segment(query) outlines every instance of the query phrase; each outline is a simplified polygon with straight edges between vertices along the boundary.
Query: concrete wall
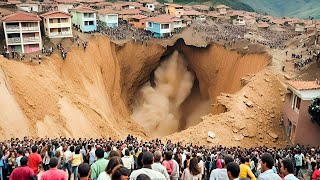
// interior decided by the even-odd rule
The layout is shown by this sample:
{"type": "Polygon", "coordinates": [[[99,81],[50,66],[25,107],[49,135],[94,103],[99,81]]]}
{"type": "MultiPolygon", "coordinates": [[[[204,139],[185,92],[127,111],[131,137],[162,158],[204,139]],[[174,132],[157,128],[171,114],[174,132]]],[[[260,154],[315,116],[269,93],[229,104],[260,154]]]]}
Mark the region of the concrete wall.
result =
{"type": "Polygon", "coordinates": [[[96,13],[93,13],[93,17],[84,17],[84,13],[82,13],[73,11],[71,12],[72,16],[72,23],[76,25],[80,26],[80,28],[82,32],[88,32],[97,30],[96,17],[96,13]],[[93,25],[85,25],[85,21],[93,21],[93,25]]]}
{"type": "Polygon", "coordinates": [[[68,13],[69,13],[69,9],[72,9],[73,7],[73,5],[71,4],[58,4],[58,11],[62,11],[68,13]]]}
{"type": "MultiPolygon", "coordinates": [[[[291,128],[291,131],[293,131],[293,125],[297,128],[295,128],[295,133],[293,134],[294,138],[295,139],[291,139],[293,144],[302,144],[307,145],[318,146],[320,143],[320,127],[316,124],[312,123],[311,118],[308,112],[308,107],[310,104],[310,100],[301,100],[300,108],[298,112],[293,109],[292,107],[292,103],[294,94],[292,93],[288,93],[285,98],[284,111],[284,122],[285,132],[287,133],[288,129],[291,128]],[[289,121],[293,124],[289,128],[289,121]]],[[[290,136],[290,133],[286,135],[290,136]]]]}
{"type": "Polygon", "coordinates": [[[299,114],[299,119],[298,124],[296,129],[295,142],[293,143],[297,144],[299,144],[297,143],[306,145],[319,146],[320,144],[320,126],[314,123],[312,123],[311,118],[308,112],[308,106],[309,106],[311,102],[309,101],[301,101],[301,104],[299,114]]]}
{"type": "Polygon", "coordinates": [[[98,14],[98,17],[100,21],[101,21],[103,25],[110,27],[117,27],[118,25],[118,14],[98,14]]]}

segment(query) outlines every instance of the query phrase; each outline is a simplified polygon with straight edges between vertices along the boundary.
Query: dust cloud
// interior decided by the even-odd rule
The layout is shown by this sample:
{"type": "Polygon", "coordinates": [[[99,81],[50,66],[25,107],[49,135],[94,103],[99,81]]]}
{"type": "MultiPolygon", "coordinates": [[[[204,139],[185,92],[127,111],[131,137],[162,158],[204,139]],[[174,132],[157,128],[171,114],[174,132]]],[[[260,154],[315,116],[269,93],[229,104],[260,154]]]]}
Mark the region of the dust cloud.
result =
{"type": "Polygon", "coordinates": [[[168,135],[178,131],[180,128],[180,119],[184,116],[180,107],[190,94],[193,86],[194,77],[192,73],[187,70],[187,65],[182,55],[175,51],[169,58],[162,62],[155,72],[154,81],[156,85],[152,87],[149,81],[141,88],[133,108],[133,112],[131,117],[143,127],[148,135],[152,137],[158,137],[168,135]]]}

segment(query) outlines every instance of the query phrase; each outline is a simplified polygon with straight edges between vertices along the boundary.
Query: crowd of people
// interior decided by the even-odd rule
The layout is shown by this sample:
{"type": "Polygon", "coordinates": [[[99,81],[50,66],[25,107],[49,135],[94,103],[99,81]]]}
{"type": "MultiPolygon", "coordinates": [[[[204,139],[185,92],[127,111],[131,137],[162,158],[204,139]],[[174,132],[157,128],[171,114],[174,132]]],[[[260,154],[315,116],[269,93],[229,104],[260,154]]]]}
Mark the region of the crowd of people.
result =
{"type": "Polygon", "coordinates": [[[279,48],[281,49],[285,49],[286,47],[286,43],[287,41],[295,36],[295,34],[290,32],[277,32],[271,31],[267,30],[269,31],[263,31],[259,32],[259,35],[265,40],[256,40],[255,42],[273,49],[279,48]]]}
{"type": "Polygon", "coordinates": [[[218,24],[220,25],[212,24],[202,23],[198,22],[200,23],[196,23],[191,27],[193,28],[193,32],[192,36],[197,36],[195,35],[200,34],[204,40],[205,39],[208,42],[218,42],[222,40],[227,42],[234,41],[237,39],[243,39],[246,32],[246,28],[243,26],[237,26],[230,24],[226,23],[218,24]]]}
{"type": "Polygon", "coordinates": [[[170,140],[165,143],[158,139],[146,142],[146,141],[139,140],[135,137],[128,135],[126,139],[122,141],[118,141],[104,138],[98,139],[74,139],[61,137],[52,139],[47,138],[35,139],[29,139],[27,136],[22,139],[12,139],[7,141],[1,142],[0,161],[0,176],[1,180],[20,180],[37,179],[39,171],[43,180],[90,179],[105,180],[121,180],[130,178],[131,180],[142,179],[184,180],[207,179],[214,180],[243,179],[248,178],[252,180],[258,179],[265,180],[276,180],[280,179],[291,180],[296,180],[297,177],[302,178],[305,173],[300,169],[306,168],[307,172],[307,179],[315,180],[320,177],[320,147],[299,146],[282,148],[269,148],[263,147],[251,148],[229,147],[216,146],[212,147],[190,144],[172,143],[170,140]]]}

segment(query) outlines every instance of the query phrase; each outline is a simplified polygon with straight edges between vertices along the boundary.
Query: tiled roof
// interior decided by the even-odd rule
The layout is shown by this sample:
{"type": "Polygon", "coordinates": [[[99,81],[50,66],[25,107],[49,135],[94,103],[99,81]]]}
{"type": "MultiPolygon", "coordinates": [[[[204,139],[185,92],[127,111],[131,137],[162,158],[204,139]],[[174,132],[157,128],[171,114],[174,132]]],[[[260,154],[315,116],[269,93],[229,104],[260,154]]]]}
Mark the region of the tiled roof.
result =
{"type": "Polygon", "coordinates": [[[110,2],[98,2],[100,3],[96,3],[95,6],[111,6],[114,4],[110,2]]]}
{"type": "Polygon", "coordinates": [[[297,90],[313,90],[320,89],[320,85],[315,82],[317,81],[288,81],[287,84],[297,90]]]}
{"type": "Polygon", "coordinates": [[[192,19],[187,16],[183,16],[182,19],[186,21],[191,21],[192,19]]]}
{"type": "Polygon", "coordinates": [[[151,10],[149,8],[145,7],[140,7],[139,9],[142,11],[147,12],[151,12],[151,10]]]}
{"type": "Polygon", "coordinates": [[[44,0],[44,1],[40,3],[42,4],[55,4],[55,2],[50,0],[44,0]]]}
{"type": "Polygon", "coordinates": [[[228,9],[229,9],[229,7],[225,5],[221,4],[223,5],[218,5],[214,8],[219,9],[225,9],[223,8],[228,9]]]}
{"type": "Polygon", "coordinates": [[[231,11],[230,17],[231,16],[245,16],[246,11],[245,13],[245,11],[238,10],[235,10],[231,11]]]}
{"type": "Polygon", "coordinates": [[[114,7],[119,7],[130,6],[141,7],[142,5],[142,4],[135,2],[124,2],[120,1],[113,4],[114,7]]]}
{"type": "Polygon", "coordinates": [[[281,25],[285,23],[286,22],[288,21],[284,19],[274,19],[273,18],[272,23],[281,25]]]}
{"type": "Polygon", "coordinates": [[[209,11],[210,7],[205,5],[194,5],[193,8],[197,10],[200,10],[209,11]]]}
{"type": "Polygon", "coordinates": [[[53,0],[56,2],[60,4],[78,4],[80,3],[74,0],[53,0]]]}
{"type": "Polygon", "coordinates": [[[257,27],[260,28],[265,28],[271,26],[266,22],[261,22],[257,24],[257,27]]]}
{"type": "Polygon", "coordinates": [[[5,16],[15,13],[11,11],[3,8],[0,8],[0,16],[5,16]]]}
{"type": "Polygon", "coordinates": [[[157,16],[148,18],[147,21],[151,22],[160,23],[169,23],[175,21],[173,20],[177,20],[180,18],[176,18],[172,16],[165,14],[164,14],[157,16]]]}
{"type": "Polygon", "coordinates": [[[93,9],[88,7],[78,7],[70,10],[73,11],[78,12],[89,13],[95,12],[97,11],[93,9]]]}
{"type": "Polygon", "coordinates": [[[128,18],[137,19],[143,19],[147,18],[147,16],[141,15],[133,15],[128,18]]]}
{"type": "Polygon", "coordinates": [[[132,15],[139,14],[142,12],[138,9],[127,9],[119,11],[118,12],[119,14],[124,15],[132,15]]]}
{"type": "Polygon", "coordinates": [[[60,11],[52,11],[39,15],[42,17],[62,17],[60,18],[66,17],[67,17],[67,18],[72,16],[68,13],[60,11]]]}
{"type": "Polygon", "coordinates": [[[166,6],[171,6],[177,8],[182,8],[184,6],[176,4],[165,3],[166,6]]]}
{"type": "Polygon", "coordinates": [[[5,22],[14,22],[19,21],[17,22],[26,21],[39,21],[41,20],[37,15],[29,13],[23,12],[16,12],[18,13],[11,14],[0,19],[5,22]]]}
{"type": "Polygon", "coordinates": [[[22,4],[22,2],[18,0],[8,0],[7,4],[22,4]]]}
{"type": "Polygon", "coordinates": [[[118,14],[118,12],[110,8],[106,8],[98,10],[98,14],[118,14]]]}
{"type": "Polygon", "coordinates": [[[28,0],[23,4],[39,4],[39,2],[37,1],[28,0]]]}
{"type": "Polygon", "coordinates": [[[205,14],[195,10],[188,10],[190,11],[185,11],[184,10],[183,15],[190,16],[198,16],[203,15],[205,14]]]}
{"type": "Polygon", "coordinates": [[[153,3],[155,1],[153,0],[139,0],[136,2],[141,3],[153,3]]]}

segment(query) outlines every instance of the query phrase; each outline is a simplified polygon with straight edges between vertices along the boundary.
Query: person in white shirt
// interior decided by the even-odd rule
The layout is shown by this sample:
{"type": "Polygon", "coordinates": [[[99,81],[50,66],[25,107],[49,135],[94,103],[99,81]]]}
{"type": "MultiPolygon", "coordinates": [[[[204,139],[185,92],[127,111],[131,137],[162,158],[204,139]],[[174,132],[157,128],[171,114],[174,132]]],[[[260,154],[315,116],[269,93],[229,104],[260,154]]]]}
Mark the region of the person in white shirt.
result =
{"type": "Polygon", "coordinates": [[[224,168],[220,169],[216,169],[212,170],[210,176],[210,180],[224,180],[228,179],[227,166],[229,163],[234,162],[234,160],[232,156],[228,155],[227,154],[224,158],[225,163],[224,164],[224,168]]]}
{"type": "Polygon", "coordinates": [[[130,169],[130,173],[134,168],[134,160],[130,155],[130,153],[128,149],[125,149],[124,157],[122,157],[122,161],[125,168],[126,167],[129,171],[130,169]]]}
{"type": "Polygon", "coordinates": [[[91,149],[89,153],[89,165],[92,165],[95,161],[96,159],[95,152],[96,149],[93,144],[91,147],[91,149]]]}
{"type": "Polygon", "coordinates": [[[201,175],[203,178],[204,172],[204,161],[202,159],[202,155],[199,153],[197,153],[197,158],[199,159],[199,163],[198,164],[201,170],[201,175]]]}
{"type": "Polygon", "coordinates": [[[260,165],[261,163],[261,170],[263,172],[259,175],[258,180],[282,180],[281,177],[272,170],[274,163],[274,161],[271,154],[267,153],[266,153],[261,156],[261,160],[260,165]]]}
{"type": "Polygon", "coordinates": [[[287,159],[283,159],[281,163],[281,173],[285,175],[284,180],[299,180],[298,178],[293,175],[294,171],[294,166],[292,161],[291,160],[286,158],[287,159]]]}
{"type": "Polygon", "coordinates": [[[153,171],[154,170],[157,171],[164,175],[167,180],[170,180],[169,174],[168,174],[166,169],[161,163],[162,153],[159,151],[155,151],[154,154],[154,162],[151,166],[153,171]]]}
{"type": "Polygon", "coordinates": [[[153,158],[153,156],[151,152],[145,151],[142,156],[142,161],[143,167],[141,169],[133,171],[130,176],[130,180],[136,180],[137,178],[140,174],[144,174],[148,176],[150,179],[165,180],[166,180],[165,176],[159,172],[154,170],[152,170],[153,158]]]}

